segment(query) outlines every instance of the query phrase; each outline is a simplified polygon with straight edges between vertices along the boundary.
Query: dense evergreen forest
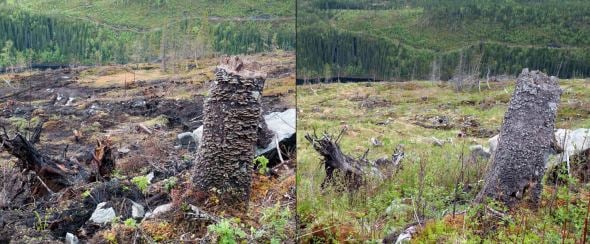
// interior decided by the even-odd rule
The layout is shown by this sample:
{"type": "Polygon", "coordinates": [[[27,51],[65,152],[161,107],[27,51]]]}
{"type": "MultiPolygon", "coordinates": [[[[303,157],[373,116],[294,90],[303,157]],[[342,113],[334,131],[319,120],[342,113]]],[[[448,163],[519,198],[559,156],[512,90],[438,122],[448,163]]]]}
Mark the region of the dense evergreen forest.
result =
{"type": "Polygon", "coordinates": [[[456,74],[477,74],[483,77],[490,75],[514,75],[526,67],[539,70],[565,78],[590,76],[590,5],[580,0],[503,0],[499,1],[485,0],[466,1],[462,0],[439,1],[431,0],[401,0],[385,1],[365,0],[361,1],[343,0],[299,0],[298,23],[298,67],[299,77],[305,79],[344,77],[359,77],[402,80],[419,79],[436,79],[447,80],[456,74]]]}
{"type": "MultiPolygon", "coordinates": [[[[216,19],[205,14],[198,16],[183,16],[167,20],[152,28],[123,28],[122,26],[108,25],[92,19],[74,18],[65,15],[40,13],[39,11],[30,11],[5,2],[0,4],[0,68],[9,69],[26,67],[32,64],[95,64],[139,62],[151,62],[165,60],[175,60],[187,58],[195,59],[202,56],[215,53],[226,54],[240,54],[261,52],[276,49],[291,50],[295,49],[295,27],[294,20],[278,21],[258,21],[246,18],[238,19],[216,19]]],[[[163,7],[170,1],[164,0],[134,1],[116,0],[111,3],[121,8],[143,6],[154,12],[163,7]]]]}

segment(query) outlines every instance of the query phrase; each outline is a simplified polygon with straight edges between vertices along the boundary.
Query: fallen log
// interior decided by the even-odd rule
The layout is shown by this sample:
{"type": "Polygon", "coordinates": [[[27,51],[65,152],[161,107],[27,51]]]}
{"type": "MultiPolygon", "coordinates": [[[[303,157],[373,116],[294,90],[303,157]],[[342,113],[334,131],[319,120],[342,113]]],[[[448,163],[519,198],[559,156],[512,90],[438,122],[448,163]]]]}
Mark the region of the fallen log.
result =
{"type": "Polygon", "coordinates": [[[366,159],[368,153],[368,149],[363,156],[357,159],[342,152],[339,142],[346,129],[343,129],[335,139],[331,134],[324,133],[321,138],[315,134],[307,134],[305,137],[319,154],[323,157],[323,163],[326,175],[321,185],[324,188],[335,183],[335,175],[338,172],[342,173],[344,183],[348,190],[352,190],[357,189],[362,185],[366,184],[367,177],[376,177],[380,179],[390,178],[400,165],[401,158],[403,158],[403,153],[400,146],[392,156],[392,159],[382,158],[373,162],[366,159]]]}
{"type": "MultiPolygon", "coordinates": [[[[81,163],[74,158],[66,159],[66,153],[60,156],[55,157],[44,154],[37,150],[31,141],[25,138],[22,134],[18,133],[11,139],[5,131],[0,137],[0,145],[9,153],[19,159],[18,168],[27,171],[33,171],[39,178],[42,184],[47,188],[47,192],[56,192],[64,188],[78,184],[92,182],[102,178],[108,178],[115,165],[114,157],[108,138],[102,141],[98,141],[98,145],[88,162],[81,163]]],[[[36,141],[40,132],[36,132],[32,139],[36,141]]]]}

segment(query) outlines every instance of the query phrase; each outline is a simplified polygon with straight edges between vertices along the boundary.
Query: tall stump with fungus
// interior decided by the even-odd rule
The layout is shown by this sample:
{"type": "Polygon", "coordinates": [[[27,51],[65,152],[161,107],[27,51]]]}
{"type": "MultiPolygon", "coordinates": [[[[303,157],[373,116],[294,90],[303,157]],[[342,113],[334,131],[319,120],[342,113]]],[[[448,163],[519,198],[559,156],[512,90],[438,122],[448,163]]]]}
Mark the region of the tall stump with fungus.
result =
{"type": "Polygon", "coordinates": [[[557,109],[562,91],[559,86],[557,78],[548,76],[542,72],[536,71],[529,72],[528,69],[524,69],[517,79],[516,87],[509,104],[508,110],[505,115],[499,138],[498,146],[492,157],[491,164],[486,174],[484,185],[476,198],[476,202],[484,202],[488,197],[512,207],[524,201],[530,203],[534,206],[538,206],[542,189],[542,180],[545,170],[545,163],[553,144],[554,138],[554,128],[557,109]]]}
{"type": "Polygon", "coordinates": [[[204,106],[203,133],[202,142],[197,156],[193,179],[197,191],[205,193],[209,196],[215,195],[227,205],[243,205],[248,202],[251,186],[251,176],[255,154],[255,148],[258,138],[258,132],[261,113],[261,99],[266,75],[256,72],[259,68],[256,63],[245,63],[237,57],[223,59],[221,63],[215,70],[216,79],[209,96],[204,106]]]}

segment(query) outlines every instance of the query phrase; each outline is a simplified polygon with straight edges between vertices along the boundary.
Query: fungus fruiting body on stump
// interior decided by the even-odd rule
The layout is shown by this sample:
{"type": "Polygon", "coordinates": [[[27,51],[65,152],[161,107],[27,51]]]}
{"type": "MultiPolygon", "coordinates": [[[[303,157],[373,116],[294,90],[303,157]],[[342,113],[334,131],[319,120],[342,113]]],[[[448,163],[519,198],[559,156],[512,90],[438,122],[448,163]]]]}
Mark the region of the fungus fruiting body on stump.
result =
{"type": "Polygon", "coordinates": [[[529,72],[528,69],[524,69],[517,79],[516,87],[509,104],[500,133],[498,146],[494,153],[490,166],[486,174],[483,188],[478,195],[476,201],[481,202],[488,197],[494,199],[512,207],[525,200],[534,206],[538,205],[542,187],[542,180],[545,170],[545,162],[552,145],[556,113],[562,91],[559,86],[557,78],[548,76],[542,72],[536,71],[529,72]]]}
{"type": "Polygon", "coordinates": [[[198,191],[217,195],[225,204],[234,205],[248,202],[251,184],[251,175],[255,153],[255,148],[258,138],[257,134],[261,112],[261,99],[266,75],[256,72],[257,68],[255,64],[244,64],[238,57],[234,58],[225,58],[215,71],[216,79],[210,92],[210,96],[204,106],[203,136],[196,162],[193,181],[198,191]]]}

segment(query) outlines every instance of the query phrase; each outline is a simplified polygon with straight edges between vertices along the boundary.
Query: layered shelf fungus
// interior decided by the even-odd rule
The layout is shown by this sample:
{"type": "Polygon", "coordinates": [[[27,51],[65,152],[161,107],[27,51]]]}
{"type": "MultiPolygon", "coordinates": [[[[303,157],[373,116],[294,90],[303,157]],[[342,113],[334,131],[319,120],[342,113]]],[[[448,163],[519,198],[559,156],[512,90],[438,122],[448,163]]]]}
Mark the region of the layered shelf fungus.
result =
{"type": "Polygon", "coordinates": [[[215,70],[216,79],[210,91],[210,95],[204,104],[203,135],[201,145],[196,159],[195,170],[193,181],[198,192],[204,193],[206,200],[214,196],[229,206],[246,206],[249,198],[251,187],[253,163],[258,136],[260,118],[262,111],[261,99],[266,75],[259,72],[259,66],[256,62],[247,63],[236,57],[222,59],[221,63],[215,70]]]}

